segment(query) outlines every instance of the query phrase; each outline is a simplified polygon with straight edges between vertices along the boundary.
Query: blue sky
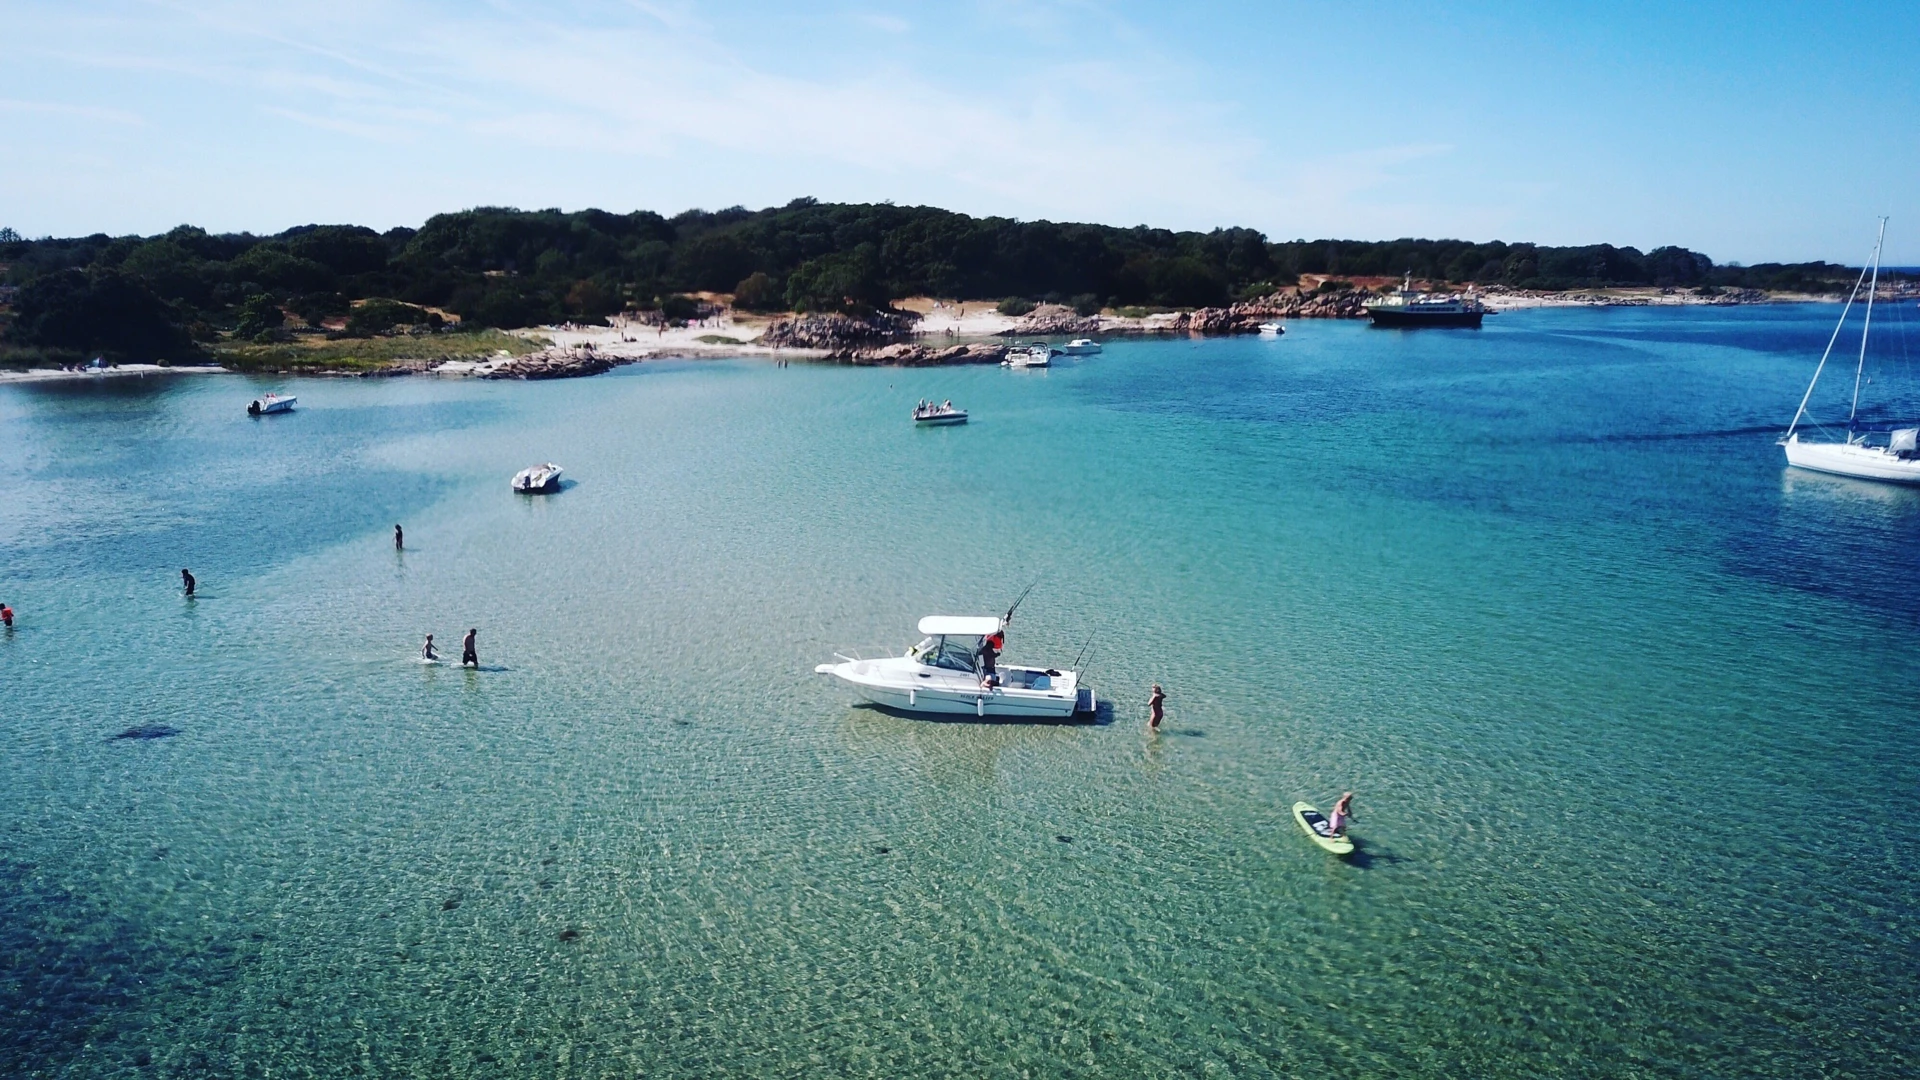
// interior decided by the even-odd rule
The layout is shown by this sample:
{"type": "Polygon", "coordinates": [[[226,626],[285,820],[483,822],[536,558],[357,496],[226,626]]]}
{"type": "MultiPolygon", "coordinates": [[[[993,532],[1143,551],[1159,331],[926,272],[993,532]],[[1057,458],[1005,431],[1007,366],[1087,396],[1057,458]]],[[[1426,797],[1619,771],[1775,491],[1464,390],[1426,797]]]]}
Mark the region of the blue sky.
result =
{"type": "Polygon", "coordinates": [[[1920,4],[1711,3],[1503,4],[1366,3],[1152,4],[1003,0],[950,4],[681,3],[676,0],[158,2],[0,1],[0,222],[29,235],[156,232],[186,221],[217,230],[271,231],[313,221],[415,226],[431,213],[475,205],[662,210],[777,205],[795,197],[933,204],[971,213],[1191,228],[1250,224],[1275,238],[1439,236],[1566,243],[1683,244],[1724,260],[1862,259],[1877,215],[1891,212],[1889,261],[1920,264],[1920,4]]]}

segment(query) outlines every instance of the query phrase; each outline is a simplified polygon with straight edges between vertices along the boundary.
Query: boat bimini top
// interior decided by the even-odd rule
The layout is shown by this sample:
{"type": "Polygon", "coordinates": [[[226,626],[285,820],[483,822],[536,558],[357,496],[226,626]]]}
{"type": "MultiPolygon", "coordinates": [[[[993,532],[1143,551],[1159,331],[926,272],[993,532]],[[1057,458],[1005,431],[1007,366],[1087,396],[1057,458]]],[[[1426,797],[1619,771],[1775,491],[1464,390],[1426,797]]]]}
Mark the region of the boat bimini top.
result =
{"type": "Polygon", "coordinates": [[[919,633],[926,635],[983,637],[999,632],[1002,628],[1002,620],[993,616],[935,616],[922,617],[917,627],[919,633]]]}

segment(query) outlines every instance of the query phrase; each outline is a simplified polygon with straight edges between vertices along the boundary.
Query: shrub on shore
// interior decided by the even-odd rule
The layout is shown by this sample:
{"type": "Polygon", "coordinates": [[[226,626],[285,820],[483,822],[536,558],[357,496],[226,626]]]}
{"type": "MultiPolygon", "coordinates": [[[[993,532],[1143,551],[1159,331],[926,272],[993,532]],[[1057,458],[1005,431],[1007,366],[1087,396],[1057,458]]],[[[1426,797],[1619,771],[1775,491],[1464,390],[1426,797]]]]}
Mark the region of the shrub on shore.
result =
{"type": "Polygon", "coordinates": [[[1032,301],[1018,297],[1007,297],[999,302],[996,306],[996,311],[1001,315],[1013,317],[1020,317],[1031,313],[1037,305],[1032,301]]]}

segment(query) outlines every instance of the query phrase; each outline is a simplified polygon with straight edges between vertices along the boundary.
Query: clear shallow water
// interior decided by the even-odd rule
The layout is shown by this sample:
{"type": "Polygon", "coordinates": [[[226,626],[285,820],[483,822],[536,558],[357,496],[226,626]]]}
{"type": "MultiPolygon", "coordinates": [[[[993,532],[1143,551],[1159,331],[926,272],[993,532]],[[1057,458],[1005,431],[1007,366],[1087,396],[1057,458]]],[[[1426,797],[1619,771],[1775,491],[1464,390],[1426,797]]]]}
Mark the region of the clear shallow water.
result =
{"type": "Polygon", "coordinates": [[[1045,373],[657,363],[575,382],[303,381],[295,415],[247,421],[251,382],[214,377],[0,388],[0,597],[21,612],[0,661],[0,1073],[15,1075],[1410,1075],[1883,1076],[1915,1071],[1920,990],[1920,742],[1914,732],[1920,493],[1785,472],[1773,441],[1829,331],[1830,307],[1504,314],[1479,333],[1379,333],[1354,324],[1296,324],[1285,338],[1125,343],[1045,373]],[[1121,702],[1095,725],[1031,727],[914,721],[858,708],[810,669],[839,646],[904,645],[922,613],[997,611],[1036,575],[1008,657],[1068,662],[1092,633],[1090,681],[1121,702]],[[1333,862],[1297,834],[1286,807],[1356,789],[1360,856],[1333,862]],[[512,497],[505,478],[540,459],[561,461],[576,484],[546,500],[512,497]],[[413,662],[425,631],[452,651],[467,626],[480,627],[482,673],[413,662]],[[978,418],[961,429],[912,430],[905,412],[918,397],[953,398],[978,418]],[[1145,738],[1141,702],[1153,680],[1169,689],[1168,732],[1145,738]],[[202,599],[178,596],[180,566],[200,576],[202,599]],[[179,734],[114,740],[139,725],[179,734]]]}

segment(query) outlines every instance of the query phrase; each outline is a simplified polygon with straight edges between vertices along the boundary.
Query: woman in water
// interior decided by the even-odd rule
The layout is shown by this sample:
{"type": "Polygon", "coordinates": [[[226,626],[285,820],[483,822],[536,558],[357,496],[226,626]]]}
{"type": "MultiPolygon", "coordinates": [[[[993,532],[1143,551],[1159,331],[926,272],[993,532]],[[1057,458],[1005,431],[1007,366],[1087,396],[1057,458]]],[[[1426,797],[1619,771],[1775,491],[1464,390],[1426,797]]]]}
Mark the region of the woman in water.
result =
{"type": "Polygon", "coordinates": [[[1329,836],[1334,837],[1341,836],[1344,828],[1351,815],[1351,802],[1353,798],[1353,792],[1349,791],[1343,794],[1336,803],[1328,818],[1329,836]]]}
{"type": "Polygon", "coordinates": [[[1152,691],[1148,703],[1150,711],[1149,727],[1151,731],[1157,732],[1164,718],[1164,705],[1165,695],[1161,686],[1157,683],[1152,685],[1152,691]]]}
{"type": "Polygon", "coordinates": [[[433,635],[429,632],[426,636],[422,651],[421,656],[424,661],[438,661],[437,652],[434,643],[433,635]]]}

